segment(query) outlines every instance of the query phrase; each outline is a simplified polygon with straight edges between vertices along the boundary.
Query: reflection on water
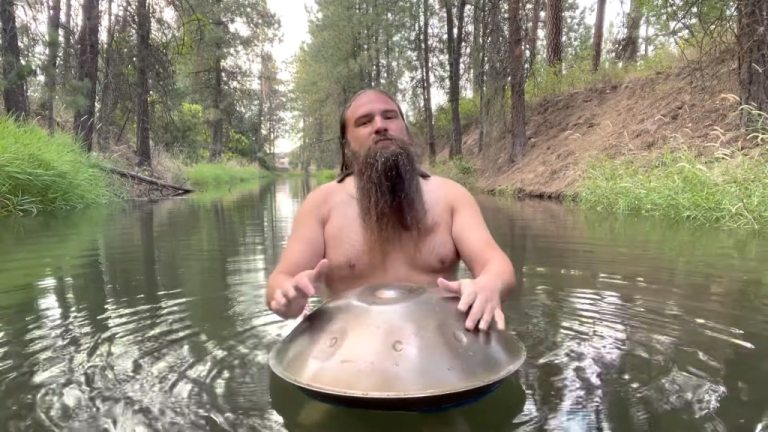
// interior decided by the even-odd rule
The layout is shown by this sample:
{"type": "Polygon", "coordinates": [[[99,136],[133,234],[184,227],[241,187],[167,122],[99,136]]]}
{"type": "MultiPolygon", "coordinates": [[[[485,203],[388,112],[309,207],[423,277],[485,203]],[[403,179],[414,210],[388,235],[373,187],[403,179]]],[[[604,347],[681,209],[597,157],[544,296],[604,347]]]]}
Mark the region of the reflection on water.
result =
{"type": "Polygon", "coordinates": [[[471,405],[435,414],[377,412],[350,409],[316,402],[272,375],[266,363],[270,348],[293,327],[267,311],[263,299],[266,280],[285,244],[296,208],[313,185],[299,178],[221,197],[199,197],[155,203],[138,202],[80,212],[0,221],[0,412],[0,430],[187,430],[322,431],[395,430],[399,431],[626,430],[768,430],[768,257],[768,242],[750,235],[669,225],[646,219],[620,220],[540,202],[506,203],[480,198],[493,234],[518,267],[521,289],[505,306],[510,327],[527,346],[529,357],[523,368],[492,394],[471,405]]]}

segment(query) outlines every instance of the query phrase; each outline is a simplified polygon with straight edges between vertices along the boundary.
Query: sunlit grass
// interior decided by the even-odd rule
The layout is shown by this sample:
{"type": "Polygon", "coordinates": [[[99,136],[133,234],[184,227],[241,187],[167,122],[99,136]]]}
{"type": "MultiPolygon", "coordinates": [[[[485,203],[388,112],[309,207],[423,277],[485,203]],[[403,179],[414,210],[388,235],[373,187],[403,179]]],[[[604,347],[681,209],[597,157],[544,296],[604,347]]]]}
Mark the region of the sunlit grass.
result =
{"type": "Polygon", "coordinates": [[[5,118],[0,118],[0,214],[33,214],[41,211],[71,209],[106,202],[113,196],[107,175],[98,167],[97,161],[85,152],[70,135],[60,134],[48,135],[42,128],[30,123],[21,123],[5,118]]]}
{"type": "Polygon", "coordinates": [[[248,182],[254,182],[271,177],[272,174],[268,171],[253,167],[248,167],[231,165],[208,163],[203,163],[190,166],[185,173],[193,187],[200,190],[209,190],[225,188],[248,182]]]}
{"type": "Polygon", "coordinates": [[[697,224],[756,229],[765,229],[768,225],[768,158],[762,155],[752,156],[723,151],[713,158],[698,157],[687,151],[668,151],[659,156],[636,157],[630,160],[614,161],[603,159],[594,162],[588,169],[582,182],[577,200],[580,205],[586,208],[629,214],[644,214],[697,224]]]}
{"type": "Polygon", "coordinates": [[[629,78],[645,76],[673,68],[677,63],[675,54],[668,50],[660,49],[651,55],[640,59],[637,63],[629,65],[620,65],[612,61],[606,61],[601,64],[597,72],[592,71],[591,59],[586,58],[575,61],[563,68],[562,72],[558,73],[552,68],[548,67],[543,63],[537,63],[531,72],[526,82],[526,101],[534,102],[544,97],[552,95],[563,94],[597,85],[602,85],[621,82],[629,78]]]}

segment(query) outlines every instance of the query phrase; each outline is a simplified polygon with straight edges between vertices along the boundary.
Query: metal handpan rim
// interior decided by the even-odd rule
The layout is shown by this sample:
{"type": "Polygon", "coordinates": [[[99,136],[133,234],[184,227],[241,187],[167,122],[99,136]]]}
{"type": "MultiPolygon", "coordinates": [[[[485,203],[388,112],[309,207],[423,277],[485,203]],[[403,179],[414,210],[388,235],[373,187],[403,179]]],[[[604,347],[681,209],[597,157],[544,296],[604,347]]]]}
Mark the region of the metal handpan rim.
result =
{"type": "Polygon", "coordinates": [[[310,384],[292,378],[283,368],[279,366],[276,355],[280,345],[275,346],[272,350],[269,357],[269,365],[273,372],[281,378],[290,383],[299,387],[324,394],[356,398],[375,399],[418,399],[427,397],[456,394],[490,385],[500,381],[515,373],[523,364],[527,356],[527,352],[525,347],[519,339],[511,333],[506,333],[507,336],[511,336],[520,349],[520,355],[518,360],[496,376],[490,379],[475,382],[448,390],[443,389],[438,390],[413,393],[391,392],[355,392],[310,384]]]}

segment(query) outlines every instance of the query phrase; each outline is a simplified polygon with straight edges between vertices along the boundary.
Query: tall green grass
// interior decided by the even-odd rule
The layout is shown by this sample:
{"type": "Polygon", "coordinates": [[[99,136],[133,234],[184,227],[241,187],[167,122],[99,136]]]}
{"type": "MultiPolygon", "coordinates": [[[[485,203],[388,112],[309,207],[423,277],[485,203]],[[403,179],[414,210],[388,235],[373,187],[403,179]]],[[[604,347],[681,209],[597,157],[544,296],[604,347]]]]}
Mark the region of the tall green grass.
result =
{"type": "Polygon", "coordinates": [[[232,165],[207,163],[203,163],[190,166],[186,171],[186,174],[194,188],[201,190],[213,190],[226,188],[248,182],[253,182],[271,177],[272,174],[268,171],[252,167],[248,167],[232,165]]]}
{"type": "Polygon", "coordinates": [[[577,200],[580,205],[586,208],[622,213],[643,214],[696,224],[755,229],[761,230],[768,227],[768,158],[759,154],[752,156],[723,151],[710,158],[698,157],[688,151],[667,151],[659,156],[617,161],[601,159],[589,166],[582,181],[577,200]]]}
{"type": "Polygon", "coordinates": [[[5,118],[0,118],[0,214],[32,214],[42,211],[79,208],[108,201],[112,196],[107,175],[98,167],[97,161],[85,152],[71,136],[63,134],[48,135],[42,128],[30,123],[21,123],[5,118]]]}

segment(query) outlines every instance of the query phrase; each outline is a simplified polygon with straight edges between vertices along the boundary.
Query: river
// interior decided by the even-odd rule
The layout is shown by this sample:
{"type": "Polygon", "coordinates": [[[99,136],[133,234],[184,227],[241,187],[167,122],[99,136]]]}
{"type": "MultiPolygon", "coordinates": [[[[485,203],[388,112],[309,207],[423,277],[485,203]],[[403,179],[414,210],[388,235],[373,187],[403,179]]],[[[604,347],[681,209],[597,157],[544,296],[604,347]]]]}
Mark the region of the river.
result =
{"type": "Polygon", "coordinates": [[[471,405],[433,414],[362,411],[327,405],[311,399],[272,376],[267,365],[268,352],[295,324],[272,315],[264,306],[265,283],[283,248],[296,210],[313,185],[299,178],[265,183],[256,188],[217,196],[202,196],[156,202],[130,202],[62,214],[0,219],[0,430],[324,431],[392,430],[397,431],[683,431],[768,431],[768,241],[752,233],[698,228],[652,220],[589,213],[555,203],[477,197],[494,236],[518,269],[521,289],[505,305],[508,326],[526,346],[529,355],[523,367],[492,394],[471,405]]]}

